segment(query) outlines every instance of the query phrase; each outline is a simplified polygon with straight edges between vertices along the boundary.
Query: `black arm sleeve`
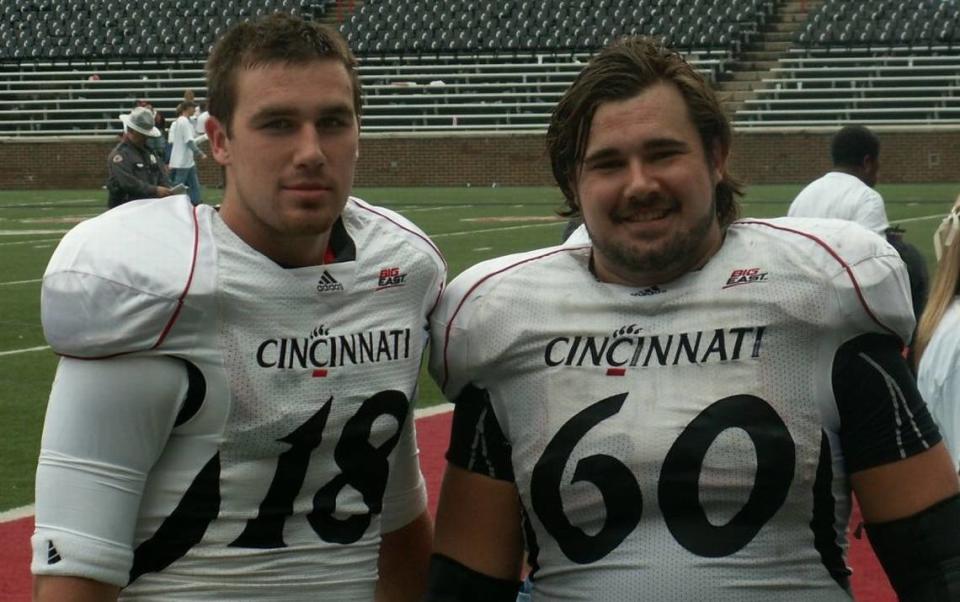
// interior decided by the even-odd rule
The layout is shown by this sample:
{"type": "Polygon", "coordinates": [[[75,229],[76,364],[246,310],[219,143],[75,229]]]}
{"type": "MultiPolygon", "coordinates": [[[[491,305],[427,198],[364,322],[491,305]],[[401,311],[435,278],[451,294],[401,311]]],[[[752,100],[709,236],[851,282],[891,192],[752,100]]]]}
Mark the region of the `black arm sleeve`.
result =
{"type": "Polygon", "coordinates": [[[487,391],[467,385],[456,400],[452,426],[450,444],[445,458],[455,466],[493,478],[512,482],[514,478],[511,456],[512,449],[501,428],[493,411],[487,391]]]}
{"type": "Polygon", "coordinates": [[[955,495],[913,516],[890,522],[866,525],[867,535],[901,602],[960,602],[960,495],[955,495]]]}
{"type": "Polygon", "coordinates": [[[477,572],[449,557],[439,554],[432,554],[428,578],[428,589],[424,602],[515,602],[521,583],[517,581],[499,579],[477,572]]]}
{"type": "Polygon", "coordinates": [[[840,439],[849,472],[855,472],[907,458],[929,449],[942,439],[916,387],[915,381],[901,354],[900,341],[890,335],[864,334],[844,343],[835,355],[832,373],[832,384],[841,422],[840,439]]]}

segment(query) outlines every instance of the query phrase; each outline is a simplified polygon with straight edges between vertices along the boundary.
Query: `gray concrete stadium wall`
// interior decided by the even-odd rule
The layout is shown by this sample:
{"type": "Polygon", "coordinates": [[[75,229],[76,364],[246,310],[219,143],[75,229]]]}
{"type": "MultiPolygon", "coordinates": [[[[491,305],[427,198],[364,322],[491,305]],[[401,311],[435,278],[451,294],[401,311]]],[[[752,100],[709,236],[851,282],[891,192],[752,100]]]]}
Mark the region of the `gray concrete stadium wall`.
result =
{"type": "MultiPolygon", "coordinates": [[[[501,186],[525,186],[554,185],[540,135],[438,136],[363,136],[356,186],[487,186],[495,183],[501,186]]],[[[97,188],[103,184],[106,172],[106,155],[116,142],[112,140],[61,140],[21,141],[7,139],[0,142],[0,189],[50,189],[97,188]]],[[[730,169],[748,184],[801,183],[814,179],[829,168],[829,143],[832,132],[786,133],[738,132],[735,136],[730,169]]],[[[878,131],[881,141],[881,182],[888,183],[956,182],[960,177],[960,131],[935,129],[927,131],[878,131]]],[[[220,167],[210,159],[201,163],[201,181],[206,186],[218,186],[221,182],[220,167]]]]}

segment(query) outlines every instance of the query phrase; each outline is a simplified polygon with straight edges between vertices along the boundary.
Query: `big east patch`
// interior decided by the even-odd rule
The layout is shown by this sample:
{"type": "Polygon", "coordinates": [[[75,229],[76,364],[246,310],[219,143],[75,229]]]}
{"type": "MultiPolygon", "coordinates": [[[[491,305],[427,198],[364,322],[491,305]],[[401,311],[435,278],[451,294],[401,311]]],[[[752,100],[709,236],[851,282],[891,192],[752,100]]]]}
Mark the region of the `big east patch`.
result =
{"type": "Polygon", "coordinates": [[[394,287],[403,285],[406,277],[406,273],[401,273],[399,267],[392,267],[380,270],[378,288],[383,288],[394,287]]]}

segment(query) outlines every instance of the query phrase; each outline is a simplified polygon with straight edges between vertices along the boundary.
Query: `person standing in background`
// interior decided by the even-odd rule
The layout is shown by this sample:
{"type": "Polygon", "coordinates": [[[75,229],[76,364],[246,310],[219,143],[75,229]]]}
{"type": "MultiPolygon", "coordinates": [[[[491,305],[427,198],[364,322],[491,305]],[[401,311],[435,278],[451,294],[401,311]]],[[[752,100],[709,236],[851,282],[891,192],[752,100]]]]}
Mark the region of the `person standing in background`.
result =
{"type": "Polygon", "coordinates": [[[202,160],[207,157],[206,153],[199,149],[196,143],[195,129],[189,118],[195,111],[195,104],[191,101],[183,101],[178,105],[177,110],[178,117],[170,127],[169,135],[169,141],[171,145],[170,170],[173,184],[185,184],[188,188],[188,194],[192,203],[196,206],[202,202],[200,185],[195,157],[197,154],[202,160]]]}
{"type": "Polygon", "coordinates": [[[171,192],[170,188],[171,184],[161,160],[149,147],[149,141],[160,139],[161,134],[154,124],[154,114],[147,106],[140,106],[133,109],[130,114],[121,114],[120,119],[124,125],[124,132],[122,140],[107,156],[108,175],[106,186],[108,193],[108,207],[112,208],[136,199],[168,196],[171,192]]]}
{"type": "Polygon", "coordinates": [[[792,202],[786,214],[790,217],[804,217],[833,218],[856,222],[875,233],[883,235],[889,226],[883,198],[875,189],[879,168],[880,143],[878,138],[865,126],[851,125],[842,128],[832,139],[831,148],[832,170],[805,187],[792,202]]]}

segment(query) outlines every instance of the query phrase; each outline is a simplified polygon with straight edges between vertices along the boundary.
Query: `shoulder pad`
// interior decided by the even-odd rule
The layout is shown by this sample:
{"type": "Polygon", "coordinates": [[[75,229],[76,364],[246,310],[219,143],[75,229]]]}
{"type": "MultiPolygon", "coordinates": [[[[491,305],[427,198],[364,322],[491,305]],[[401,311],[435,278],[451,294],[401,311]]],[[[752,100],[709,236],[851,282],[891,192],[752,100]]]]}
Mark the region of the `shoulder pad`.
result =
{"type": "Polygon", "coordinates": [[[344,209],[343,218],[346,223],[352,223],[360,226],[364,225],[371,226],[366,230],[371,232],[373,236],[379,236],[385,234],[392,234],[421,249],[433,258],[445,271],[446,263],[439,249],[433,242],[417,225],[397,212],[378,206],[372,205],[355,197],[350,197],[344,209]]]}
{"type": "Polygon", "coordinates": [[[523,273],[525,267],[559,254],[580,253],[580,248],[561,245],[528,252],[513,254],[481,262],[464,271],[449,283],[431,319],[430,372],[448,399],[454,399],[462,387],[471,382],[475,382],[476,375],[482,373],[486,362],[496,360],[497,352],[491,348],[493,337],[485,337],[481,346],[477,333],[491,332],[502,329],[497,322],[504,314],[503,307],[515,303],[519,295],[517,290],[527,290],[532,285],[523,273]]]}
{"type": "Polygon", "coordinates": [[[779,254],[807,271],[813,271],[834,291],[844,325],[852,326],[857,333],[874,332],[897,335],[905,344],[911,340],[915,324],[908,276],[905,265],[897,251],[881,236],[854,222],[835,219],[795,218],[779,218],[767,220],[745,220],[736,223],[772,232],[785,248],[779,254]]]}
{"type": "Polygon", "coordinates": [[[125,204],[79,224],[66,234],[54,252],[44,274],[41,295],[41,316],[45,337],[53,349],[60,354],[84,358],[97,358],[151,349],[158,346],[173,323],[190,287],[200,252],[211,254],[210,245],[199,243],[210,222],[199,213],[213,213],[211,208],[203,206],[196,212],[185,196],[169,199],[145,199],[125,204]]]}

